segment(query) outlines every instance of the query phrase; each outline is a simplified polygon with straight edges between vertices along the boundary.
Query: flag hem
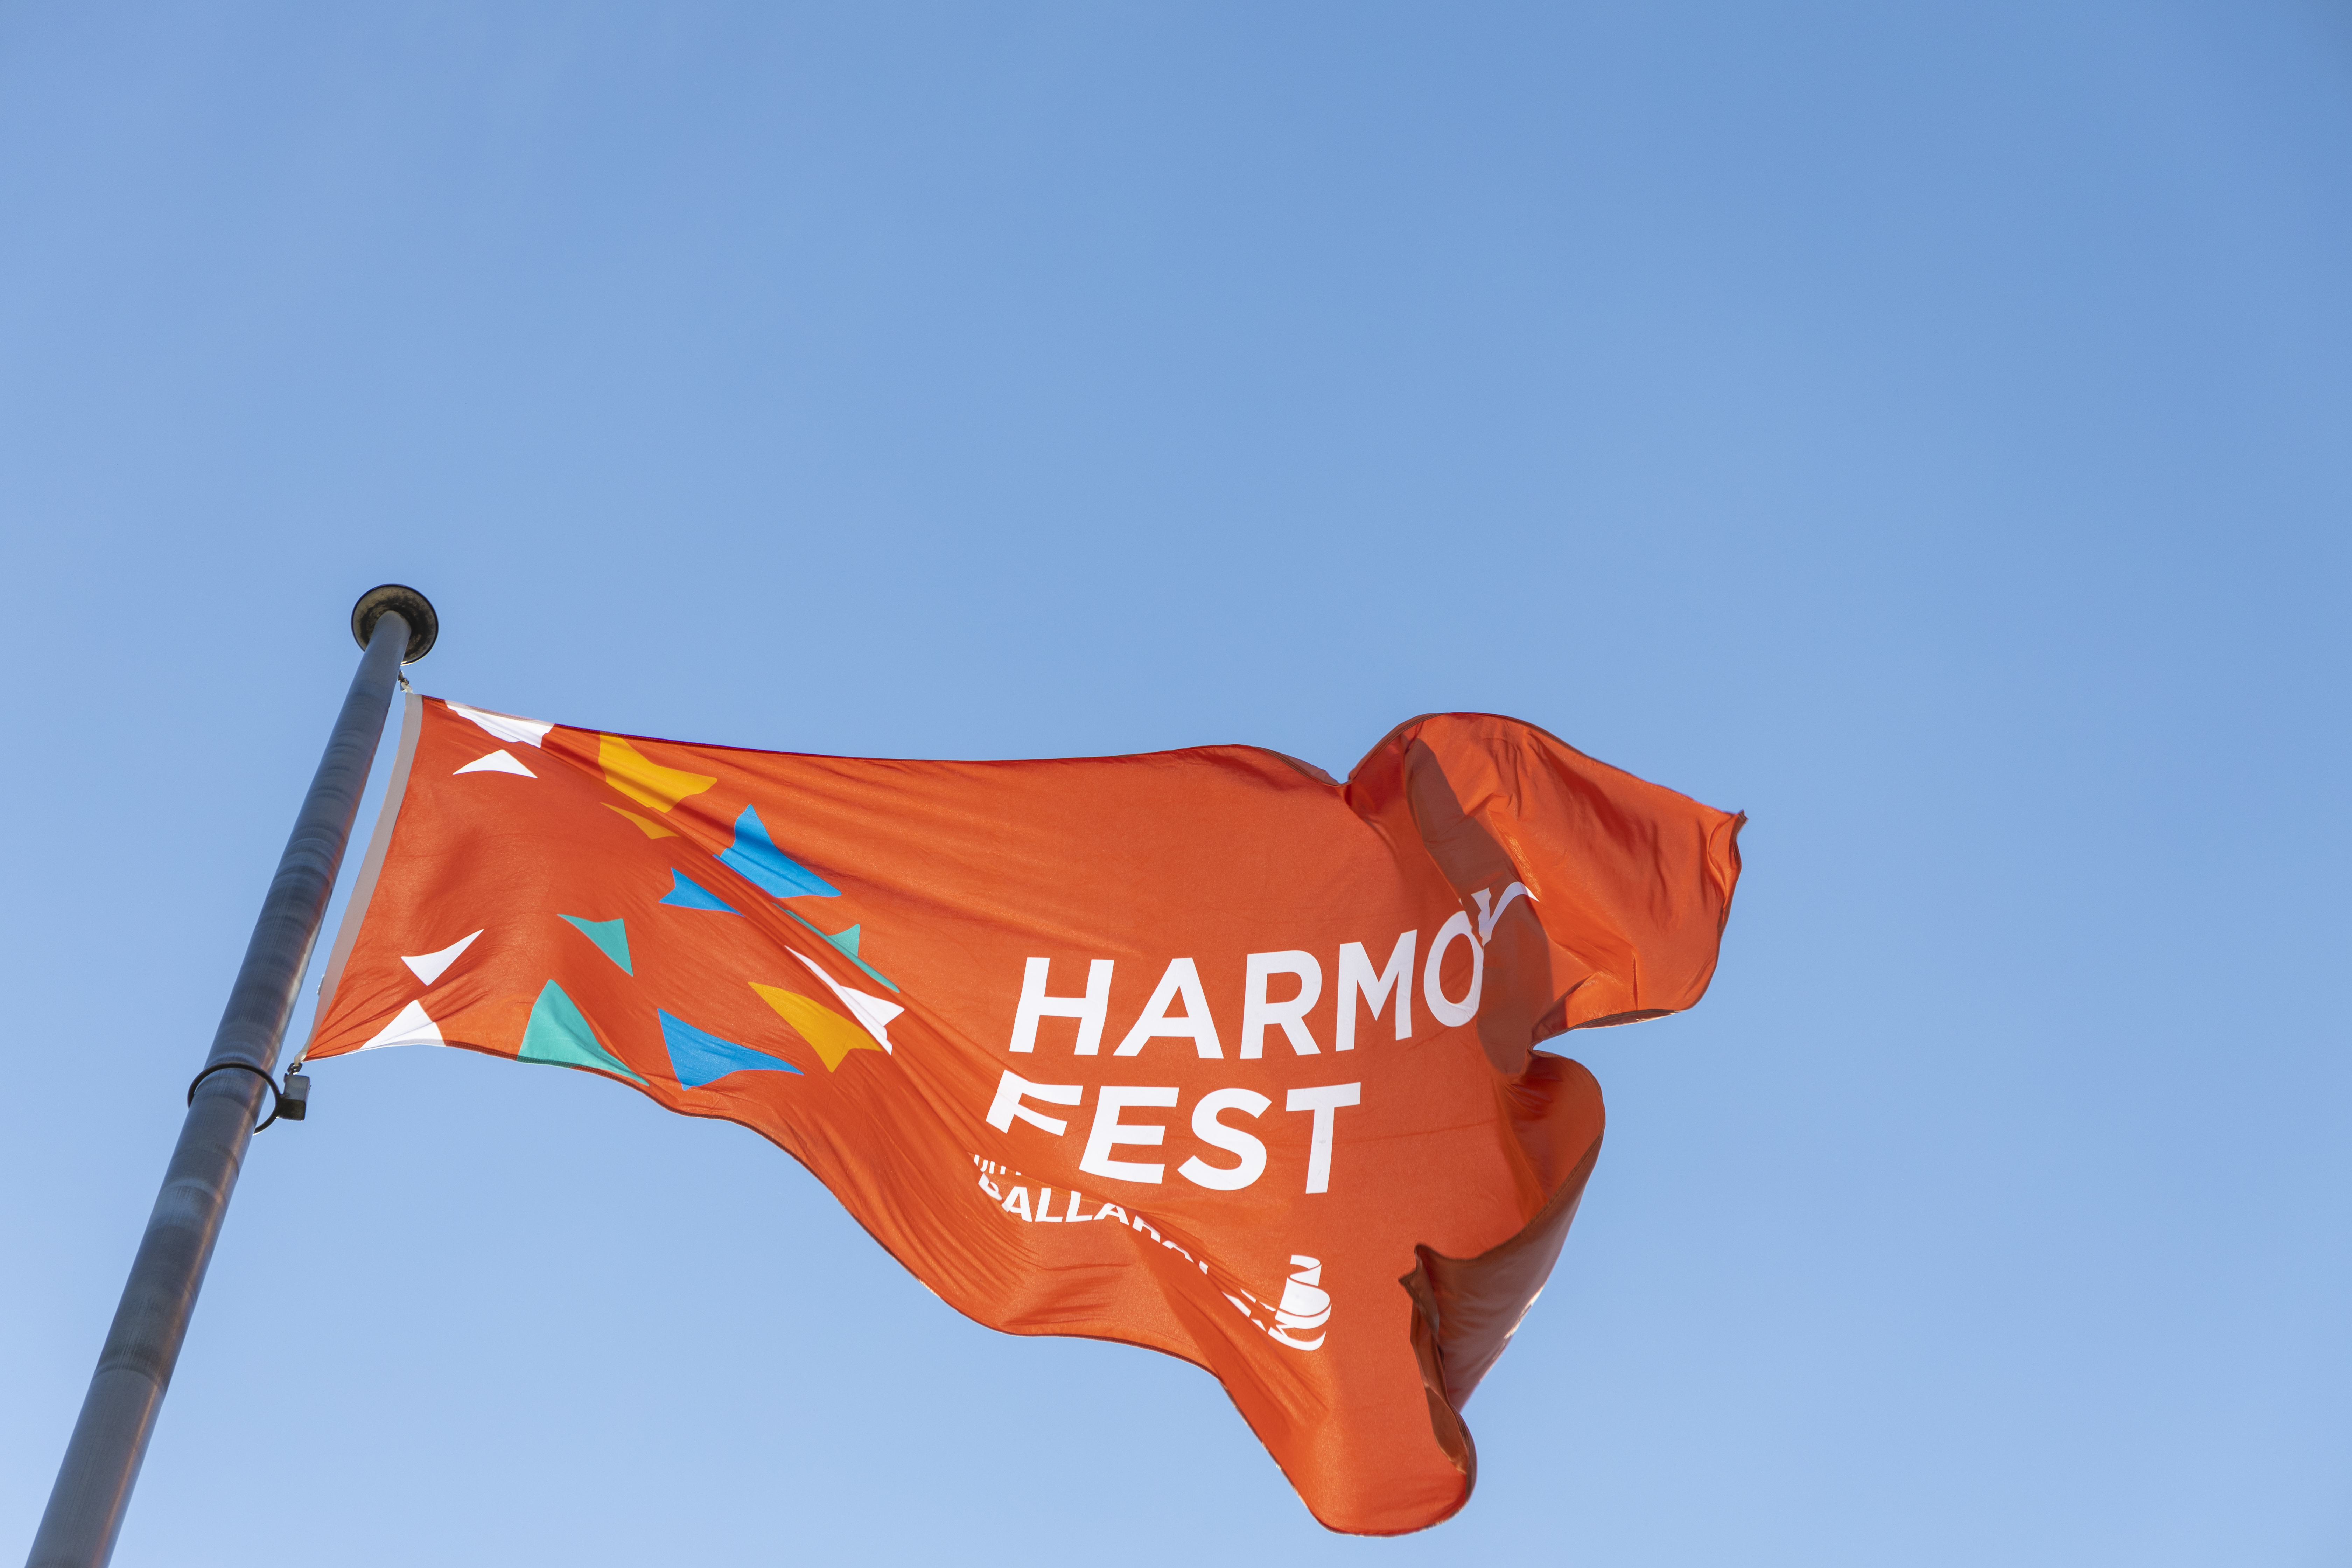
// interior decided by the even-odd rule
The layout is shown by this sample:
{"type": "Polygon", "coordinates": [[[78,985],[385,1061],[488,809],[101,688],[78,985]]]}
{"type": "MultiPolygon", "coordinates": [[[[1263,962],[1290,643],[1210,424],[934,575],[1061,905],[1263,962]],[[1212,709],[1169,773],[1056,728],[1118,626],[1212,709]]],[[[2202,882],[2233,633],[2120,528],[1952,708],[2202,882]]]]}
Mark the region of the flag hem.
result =
{"type": "Polygon", "coordinates": [[[404,697],[402,731],[393,768],[368,848],[343,913],[318,990],[320,1005],[315,1008],[302,1053],[306,1058],[327,1012],[325,1001],[334,995],[353,948],[388,852],[397,816],[402,805],[422,730],[422,698],[412,692],[404,697]]]}

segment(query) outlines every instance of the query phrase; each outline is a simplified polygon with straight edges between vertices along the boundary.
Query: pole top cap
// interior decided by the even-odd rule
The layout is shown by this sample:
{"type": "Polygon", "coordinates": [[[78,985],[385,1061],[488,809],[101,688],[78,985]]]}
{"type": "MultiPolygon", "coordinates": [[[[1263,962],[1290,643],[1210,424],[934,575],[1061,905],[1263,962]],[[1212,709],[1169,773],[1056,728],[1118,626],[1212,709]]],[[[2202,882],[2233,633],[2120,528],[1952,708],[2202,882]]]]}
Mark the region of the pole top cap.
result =
{"type": "Polygon", "coordinates": [[[398,613],[409,626],[409,636],[401,663],[413,664],[428,654],[437,638],[437,616],[429,601],[417,590],[399,584],[387,584],[373,588],[362,595],[352,609],[351,626],[355,639],[363,649],[368,644],[378,621],[386,611],[398,613]]]}

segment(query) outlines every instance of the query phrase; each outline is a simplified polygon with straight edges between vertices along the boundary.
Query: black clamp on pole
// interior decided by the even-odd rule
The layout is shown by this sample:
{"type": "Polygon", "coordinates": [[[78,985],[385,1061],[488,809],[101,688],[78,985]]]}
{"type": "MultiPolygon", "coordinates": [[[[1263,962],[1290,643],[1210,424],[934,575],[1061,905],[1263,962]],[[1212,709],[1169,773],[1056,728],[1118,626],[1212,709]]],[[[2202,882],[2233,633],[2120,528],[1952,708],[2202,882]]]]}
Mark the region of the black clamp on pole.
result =
{"type": "MultiPolygon", "coordinates": [[[[236,1070],[254,1073],[269,1088],[272,1104],[268,1115],[256,1124],[252,1131],[256,1133],[272,1125],[287,1109],[288,1101],[272,1075],[259,1067],[243,1061],[229,1060],[210,1064],[192,1080],[187,1092],[187,1103],[192,1106],[196,1089],[209,1077],[221,1071],[236,1070]]],[[[302,1120],[299,1110],[289,1120],[302,1120]]]]}

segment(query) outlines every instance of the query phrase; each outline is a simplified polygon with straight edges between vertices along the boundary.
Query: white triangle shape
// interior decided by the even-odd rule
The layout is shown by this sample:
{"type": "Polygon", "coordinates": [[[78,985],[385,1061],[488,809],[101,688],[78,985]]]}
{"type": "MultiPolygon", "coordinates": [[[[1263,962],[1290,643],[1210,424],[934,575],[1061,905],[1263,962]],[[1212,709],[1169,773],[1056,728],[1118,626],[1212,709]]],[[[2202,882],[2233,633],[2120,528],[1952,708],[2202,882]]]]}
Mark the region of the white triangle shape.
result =
{"type": "Polygon", "coordinates": [[[505,750],[500,749],[467,763],[454,771],[454,775],[473,773],[494,772],[516,774],[526,777],[536,778],[534,773],[505,750]]]}
{"type": "Polygon", "coordinates": [[[812,959],[795,950],[787,948],[835,992],[855,1018],[871,1034],[886,1051],[895,1054],[894,1047],[887,1034],[887,1023],[906,1010],[903,1006],[871,994],[847,987],[835,981],[812,959]]]}
{"type": "Polygon", "coordinates": [[[401,961],[427,986],[432,985],[483,931],[478,930],[449,946],[432,953],[412,956],[403,955],[401,961]]]}
{"type": "Polygon", "coordinates": [[[543,737],[554,727],[551,722],[526,719],[478,709],[454,701],[447,701],[446,706],[451,712],[474,723],[499,740],[538,747],[541,745],[543,737]]]}
{"type": "Polygon", "coordinates": [[[438,1046],[446,1044],[437,1026],[425,1013],[420,1001],[413,1001],[402,1009],[383,1029],[358,1048],[363,1050],[385,1047],[424,1044],[438,1046]]]}

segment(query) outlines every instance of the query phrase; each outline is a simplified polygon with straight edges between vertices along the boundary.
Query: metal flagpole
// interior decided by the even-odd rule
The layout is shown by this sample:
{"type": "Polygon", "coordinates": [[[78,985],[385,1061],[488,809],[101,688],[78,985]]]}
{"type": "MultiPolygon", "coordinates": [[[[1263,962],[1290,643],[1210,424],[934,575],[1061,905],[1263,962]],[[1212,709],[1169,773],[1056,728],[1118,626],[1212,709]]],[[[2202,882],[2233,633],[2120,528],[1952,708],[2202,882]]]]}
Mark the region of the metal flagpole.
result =
{"type": "MultiPolygon", "coordinates": [[[[272,1072],[344,852],[402,664],[422,658],[436,639],[437,621],[430,603],[414,589],[389,584],[363,595],[352,612],[352,632],[365,650],[268,893],[204,1068],[190,1087],[186,1116],[31,1550],[27,1568],[102,1568],[110,1557],[251,1135],[268,1095],[277,1118],[279,1092],[272,1072]]],[[[282,1105],[289,1120],[299,1114],[290,1095],[282,1105]]]]}

